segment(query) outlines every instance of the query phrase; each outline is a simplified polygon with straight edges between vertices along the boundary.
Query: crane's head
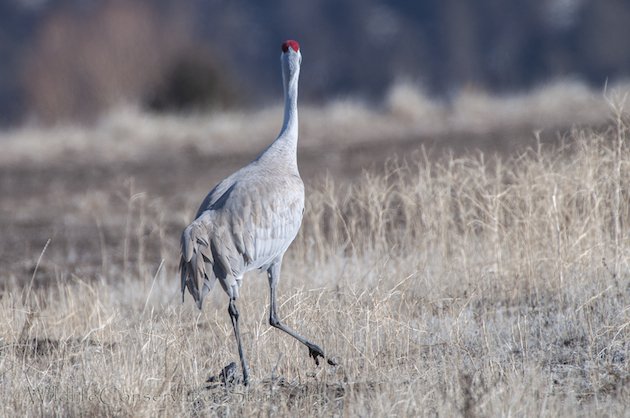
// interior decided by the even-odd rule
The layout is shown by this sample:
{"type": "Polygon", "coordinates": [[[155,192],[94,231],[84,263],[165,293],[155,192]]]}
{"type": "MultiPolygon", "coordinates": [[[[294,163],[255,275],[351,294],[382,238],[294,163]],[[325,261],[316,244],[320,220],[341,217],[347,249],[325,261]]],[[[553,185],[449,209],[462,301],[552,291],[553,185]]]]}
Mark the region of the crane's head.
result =
{"type": "Polygon", "coordinates": [[[282,53],[281,58],[283,74],[287,81],[295,79],[299,76],[299,71],[302,58],[299,43],[294,40],[287,40],[282,43],[282,53]]]}
{"type": "Polygon", "coordinates": [[[294,40],[286,40],[282,45],[282,49],[283,53],[288,53],[290,48],[291,49],[295,52],[299,52],[300,47],[298,42],[294,40]]]}

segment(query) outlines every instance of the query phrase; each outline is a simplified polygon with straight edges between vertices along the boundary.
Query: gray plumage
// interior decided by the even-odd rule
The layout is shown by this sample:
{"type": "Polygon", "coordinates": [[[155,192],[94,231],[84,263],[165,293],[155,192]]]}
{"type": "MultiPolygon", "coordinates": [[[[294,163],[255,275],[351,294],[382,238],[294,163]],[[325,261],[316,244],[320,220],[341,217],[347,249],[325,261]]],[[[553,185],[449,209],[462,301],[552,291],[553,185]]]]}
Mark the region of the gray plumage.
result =
{"type": "MultiPolygon", "coordinates": [[[[187,288],[200,310],[204,299],[217,280],[229,298],[229,311],[237,341],[242,368],[244,384],[248,384],[248,369],[242,347],[238,323],[238,311],[235,304],[243,276],[246,272],[258,269],[267,271],[270,285],[270,324],[290,334],[308,347],[310,354],[319,365],[318,357],[325,357],[321,349],[286,326],[277,319],[275,290],[278,282],[283,255],[298,233],[301,224],[304,207],[304,187],[298,171],[297,162],[298,123],[297,112],[297,89],[301,59],[299,45],[294,41],[285,41],[281,58],[285,98],[284,122],[278,138],[253,161],[216,185],[204,199],[192,223],[184,229],[181,240],[181,259],[180,263],[182,298],[187,288]]],[[[329,364],[334,364],[334,360],[328,359],[329,364]]]]}

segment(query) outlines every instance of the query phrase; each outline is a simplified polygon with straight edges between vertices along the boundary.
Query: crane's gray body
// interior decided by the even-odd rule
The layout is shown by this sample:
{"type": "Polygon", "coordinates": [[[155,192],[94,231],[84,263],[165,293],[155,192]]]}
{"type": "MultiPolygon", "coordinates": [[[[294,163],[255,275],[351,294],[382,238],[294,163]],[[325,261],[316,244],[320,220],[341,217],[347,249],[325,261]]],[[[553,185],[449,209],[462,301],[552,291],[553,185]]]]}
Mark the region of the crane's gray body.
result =
{"type": "Polygon", "coordinates": [[[230,298],[238,298],[238,290],[244,273],[256,269],[267,270],[275,263],[281,262],[283,255],[299,231],[304,207],[304,186],[298,172],[284,166],[267,164],[265,158],[259,158],[219,183],[207,196],[199,209],[196,218],[184,231],[182,238],[182,258],[185,262],[182,271],[182,292],[186,286],[200,308],[203,300],[217,279],[230,298]]]}

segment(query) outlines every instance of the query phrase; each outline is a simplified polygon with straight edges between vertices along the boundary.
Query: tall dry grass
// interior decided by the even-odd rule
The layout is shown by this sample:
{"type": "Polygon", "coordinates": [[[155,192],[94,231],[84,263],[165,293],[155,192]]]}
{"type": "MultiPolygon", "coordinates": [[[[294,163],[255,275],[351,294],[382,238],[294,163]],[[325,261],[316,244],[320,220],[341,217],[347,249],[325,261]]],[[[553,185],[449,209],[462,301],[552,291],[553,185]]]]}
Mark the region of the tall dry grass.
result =
{"type": "Polygon", "coordinates": [[[132,194],[125,219],[108,219],[108,200],[100,201],[95,229],[106,236],[118,229],[125,238],[123,259],[103,256],[97,273],[83,277],[57,265],[49,287],[10,285],[0,298],[0,408],[2,415],[121,415],[126,416],[219,415],[470,416],[625,416],[630,399],[630,257],[627,227],[630,221],[630,153],[627,116],[619,107],[610,130],[574,130],[559,146],[541,146],[507,158],[481,154],[457,158],[447,155],[434,162],[423,153],[391,161],[383,174],[365,173],[360,180],[347,185],[330,178],[310,187],[302,231],[285,258],[280,289],[280,315],[339,359],[340,367],[315,367],[302,345],[267,325],[267,285],[264,276],[247,276],[241,295],[242,331],[253,374],[251,387],[204,389],[204,379],[237,358],[224,295],[217,288],[201,313],[190,300],[181,305],[176,275],[177,239],[164,234],[165,223],[182,223],[181,213],[147,216],[149,210],[161,211],[151,196],[132,194]],[[140,224],[160,243],[159,256],[149,257],[142,243],[146,236],[140,224]],[[143,211],[137,200],[146,199],[143,211]]]}

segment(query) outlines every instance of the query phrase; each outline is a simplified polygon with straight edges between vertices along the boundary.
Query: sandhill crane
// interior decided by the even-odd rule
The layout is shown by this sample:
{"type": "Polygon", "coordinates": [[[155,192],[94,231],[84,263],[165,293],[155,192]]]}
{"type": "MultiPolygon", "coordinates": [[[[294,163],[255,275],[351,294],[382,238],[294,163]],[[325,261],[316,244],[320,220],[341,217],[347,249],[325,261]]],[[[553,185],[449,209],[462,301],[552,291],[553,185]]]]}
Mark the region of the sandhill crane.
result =
{"type": "MultiPolygon", "coordinates": [[[[298,233],[304,209],[304,187],[298,171],[297,160],[298,122],[297,102],[299,73],[302,58],[298,42],[289,39],[282,44],[281,61],[285,101],[283,125],[277,139],[272,143],[253,161],[219,183],[211,190],[202,203],[193,222],[184,229],[181,240],[181,278],[182,300],[187,287],[200,310],[204,299],[217,279],[229,298],[228,309],[237,343],[243,374],[243,384],[248,385],[249,370],[243,350],[239,328],[239,313],[236,306],[236,302],[244,273],[257,269],[267,271],[270,289],[270,325],[286,332],[308,347],[310,355],[319,366],[318,356],[326,359],[323,350],[282,323],[277,314],[276,289],[279,279],[283,255],[298,233]]],[[[334,365],[335,361],[327,357],[329,364],[334,365]]]]}

